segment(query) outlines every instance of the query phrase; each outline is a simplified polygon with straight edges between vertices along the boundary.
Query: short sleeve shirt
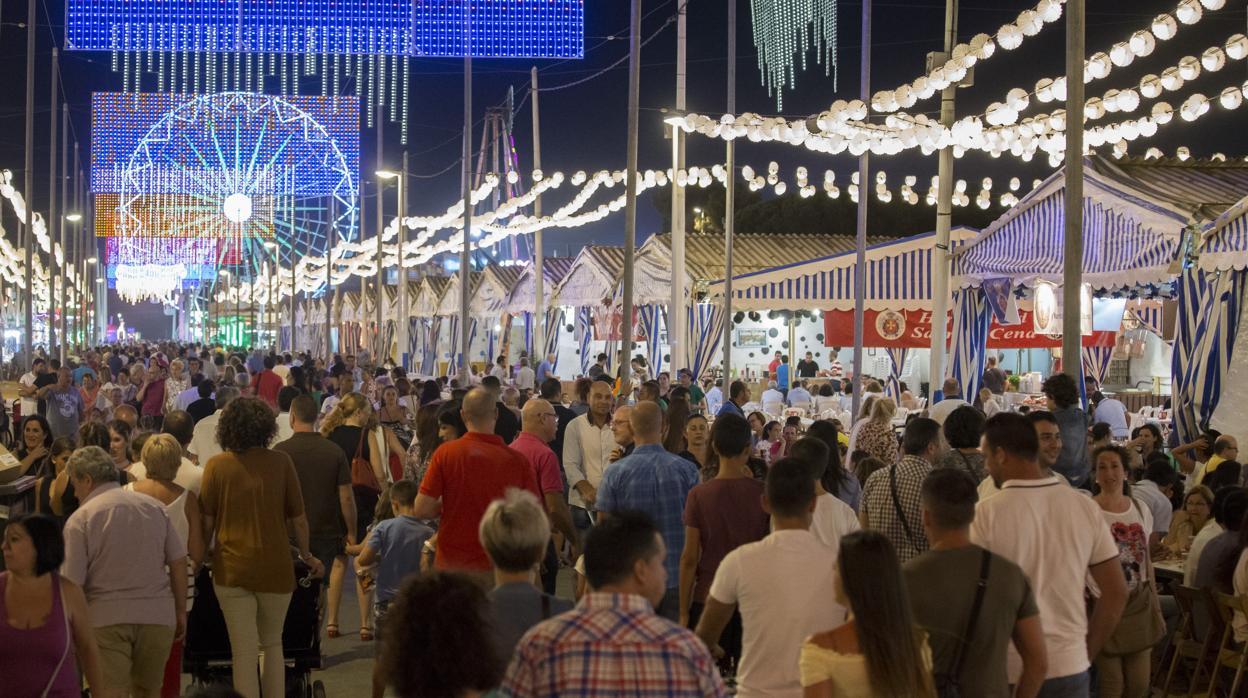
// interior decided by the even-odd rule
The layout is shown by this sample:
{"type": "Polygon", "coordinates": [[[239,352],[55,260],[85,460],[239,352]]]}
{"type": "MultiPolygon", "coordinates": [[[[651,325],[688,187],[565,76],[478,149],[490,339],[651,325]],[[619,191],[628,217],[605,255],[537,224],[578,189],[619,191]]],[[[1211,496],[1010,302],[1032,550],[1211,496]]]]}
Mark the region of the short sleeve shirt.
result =
{"type": "MultiPolygon", "coordinates": [[[[915,621],[927,632],[936,673],[952,673],[959,644],[963,641],[974,601],[975,592],[982,566],[983,548],[974,545],[962,548],[930,551],[906,563],[904,571],[915,621]]],[[[1038,610],[1029,580],[1018,566],[1000,556],[989,553],[988,578],[981,608],[969,645],[963,651],[965,658],[960,678],[963,694],[988,698],[1010,698],[1007,672],[1007,652],[1016,622],[1036,615],[1038,610]]]]}
{"type": "Polygon", "coordinates": [[[274,450],[283,452],[290,456],[298,478],[309,526],[310,535],[316,537],[340,537],[346,534],[338,492],[338,487],[351,485],[349,460],[341,448],[333,442],[314,432],[300,432],[274,446],[274,450]]]}
{"type": "Polygon", "coordinates": [[[978,503],[971,529],[971,541],[1017,564],[1030,580],[1041,616],[1048,653],[1048,678],[1068,676],[1086,671],[1089,666],[1086,643],[1088,619],[1083,594],[1088,568],[1118,558],[1119,551],[1097,504],[1090,498],[1063,484],[1058,476],[1032,480],[1011,480],[1003,483],[1000,492],[978,503]]]}
{"type": "Polygon", "coordinates": [[[489,570],[492,566],[478,539],[479,523],[488,505],[495,499],[501,498],[509,487],[525,489],[542,498],[533,467],[522,455],[506,447],[501,438],[494,435],[470,432],[459,439],[442,445],[435,451],[420,487],[420,493],[443,500],[435,565],[441,569],[489,570]]]}
{"type": "Polygon", "coordinates": [[[552,449],[531,433],[522,432],[509,447],[523,456],[534,468],[542,493],[563,492],[563,482],[558,459],[552,449]]]}
{"type": "Polygon", "coordinates": [[[695,575],[694,601],[705,602],[717,569],[726,555],[742,545],[760,540],[769,533],[770,517],[762,508],[761,500],[765,487],[763,482],[752,478],[743,477],[730,479],[713,479],[694,487],[687,497],[683,516],[685,527],[697,529],[701,554],[698,560],[695,575]]]}
{"type": "Polygon", "coordinates": [[[205,516],[213,518],[216,543],[213,553],[214,581],[222,586],[237,587],[260,593],[291,593],[294,588],[294,575],[286,521],[304,514],[303,499],[294,465],[286,453],[263,448],[255,448],[241,453],[226,451],[210,459],[205,467],[201,490],[201,504],[205,516]]]}

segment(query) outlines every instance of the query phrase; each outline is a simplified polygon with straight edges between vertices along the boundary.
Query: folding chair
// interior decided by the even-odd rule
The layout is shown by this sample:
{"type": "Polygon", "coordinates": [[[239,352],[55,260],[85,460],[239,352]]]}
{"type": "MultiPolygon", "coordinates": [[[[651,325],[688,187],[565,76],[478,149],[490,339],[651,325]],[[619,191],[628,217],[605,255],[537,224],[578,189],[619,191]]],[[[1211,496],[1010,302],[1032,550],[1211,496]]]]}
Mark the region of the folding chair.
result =
{"type": "Polygon", "coordinates": [[[1224,624],[1221,640],[1216,653],[1208,692],[1208,696],[1214,696],[1222,669],[1235,669],[1234,675],[1228,695],[1237,696],[1248,665],[1248,642],[1237,648],[1234,645],[1234,614],[1237,612],[1248,617],[1248,597],[1235,596],[1216,592],[1215,597],[1220,616],[1224,624]]]}
{"type": "Polygon", "coordinates": [[[1208,590],[1179,585],[1175,585],[1172,590],[1181,611],[1180,624],[1162,655],[1158,675],[1165,666],[1165,656],[1167,652],[1172,652],[1162,689],[1163,695],[1168,696],[1179,664],[1184,660],[1193,660],[1194,664],[1186,694],[1187,698],[1191,698],[1200,681],[1202,670],[1210,653],[1212,639],[1214,632],[1212,628],[1206,628],[1202,638],[1196,626],[1196,617],[1197,609],[1204,608],[1216,611],[1213,600],[1208,590]]]}

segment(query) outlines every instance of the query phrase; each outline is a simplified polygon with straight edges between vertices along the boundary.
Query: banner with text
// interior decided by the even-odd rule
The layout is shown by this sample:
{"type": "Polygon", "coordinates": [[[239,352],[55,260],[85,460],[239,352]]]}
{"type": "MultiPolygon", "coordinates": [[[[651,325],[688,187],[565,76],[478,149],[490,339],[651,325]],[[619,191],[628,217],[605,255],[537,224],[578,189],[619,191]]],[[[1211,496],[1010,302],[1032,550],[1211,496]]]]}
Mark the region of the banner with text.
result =
{"type": "MultiPolygon", "coordinates": [[[[904,348],[929,348],[931,343],[932,312],[924,310],[867,310],[864,319],[863,347],[904,348]]],[[[1061,335],[1036,334],[1031,311],[1019,309],[1019,324],[1002,325],[993,320],[986,345],[991,349],[1024,348],[1059,348],[1062,343],[1061,335]]],[[[854,346],[853,311],[824,311],[824,345],[830,347],[854,346]]],[[[1083,337],[1083,346],[1114,346],[1115,332],[1095,331],[1083,337]]],[[[952,338],[952,313],[947,321],[948,336],[952,338]]]]}

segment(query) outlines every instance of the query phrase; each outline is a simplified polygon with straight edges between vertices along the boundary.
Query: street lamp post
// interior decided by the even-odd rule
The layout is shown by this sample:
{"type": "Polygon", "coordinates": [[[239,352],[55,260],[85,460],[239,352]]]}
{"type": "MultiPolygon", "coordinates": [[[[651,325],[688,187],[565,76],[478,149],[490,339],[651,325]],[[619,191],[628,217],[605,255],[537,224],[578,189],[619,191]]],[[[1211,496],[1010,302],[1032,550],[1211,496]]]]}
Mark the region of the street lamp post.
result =
{"type": "MultiPolygon", "coordinates": [[[[220,322],[221,315],[220,308],[223,301],[228,308],[229,298],[229,290],[228,285],[231,275],[230,270],[220,269],[217,276],[225,278],[225,296],[224,301],[218,299],[218,322],[220,322]]],[[[227,347],[228,345],[229,326],[227,322],[223,337],[227,347]]]]}
{"type": "Polygon", "coordinates": [[[273,334],[273,343],[274,351],[280,351],[279,337],[280,333],[278,314],[279,306],[277,299],[277,291],[274,284],[280,269],[280,256],[277,243],[271,240],[264,243],[265,248],[274,255],[274,272],[268,276],[268,299],[270,324],[273,334]]]}
{"type": "MultiPolygon", "coordinates": [[[[383,181],[397,181],[397,199],[396,203],[398,222],[397,242],[399,310],[396,322],[399,345],[399,360],[405,371],[408,367],[407,349],[408,345],[408,306],[409,298],[404,257],[407,227],[404,222],[405,210],[405,182],[407,166],[407,152],[403,156],[403,170],[399,172],[383,169],[376,171],[376,176],[383,181]]],[[[379,361],[383,357],[377,357],[379,361]]]]}

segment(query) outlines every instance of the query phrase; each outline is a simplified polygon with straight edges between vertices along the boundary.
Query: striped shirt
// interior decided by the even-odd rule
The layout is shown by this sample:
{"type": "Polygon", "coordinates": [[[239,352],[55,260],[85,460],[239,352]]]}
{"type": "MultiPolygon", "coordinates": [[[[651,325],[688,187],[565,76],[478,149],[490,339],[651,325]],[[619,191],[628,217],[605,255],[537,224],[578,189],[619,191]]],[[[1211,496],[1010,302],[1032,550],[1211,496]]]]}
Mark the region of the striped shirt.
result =
{"type": "Polygon", "coordinates": [[[585,595],[576,608],[533,627],[521,639],[500,689],[501,695],[528,698],[548,697],[571,698],[597,696],[646,696],[650,698],[683,698],[724,697],[728,694],[707,648],[692,632],[655,614],[650,603],[639,595],[595,592],[585,595]]]}

